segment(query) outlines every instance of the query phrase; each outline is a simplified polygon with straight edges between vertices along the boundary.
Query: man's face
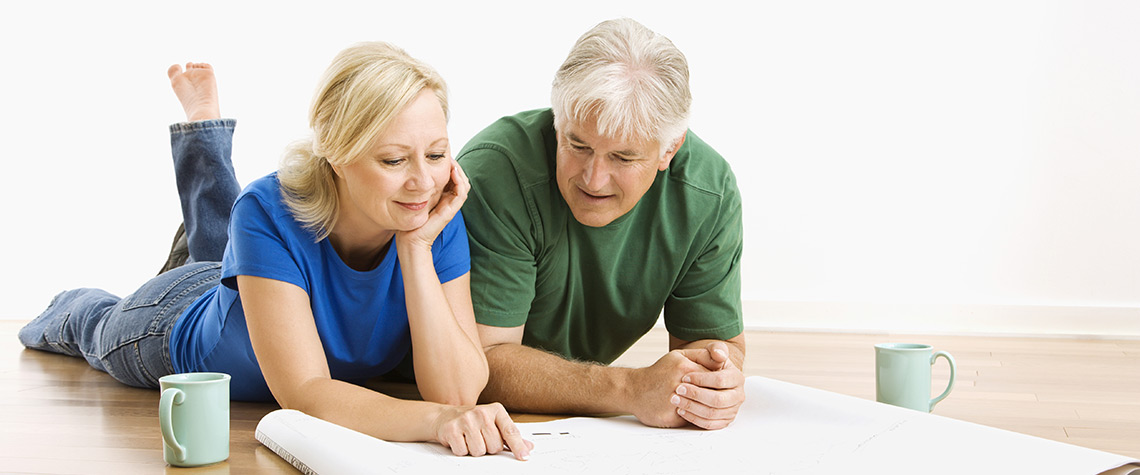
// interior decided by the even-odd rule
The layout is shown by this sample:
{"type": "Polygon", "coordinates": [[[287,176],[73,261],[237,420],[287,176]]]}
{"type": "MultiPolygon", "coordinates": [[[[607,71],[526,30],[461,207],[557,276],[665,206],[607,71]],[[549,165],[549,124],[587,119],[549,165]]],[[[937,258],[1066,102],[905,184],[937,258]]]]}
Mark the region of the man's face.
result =
{"type": "Polygon", "coordinates": [[[596,128],[596,119],[580,122],[569,122],[557,132],[556,177],[559,189],[577,221],[587,226],[596,227],[604,226],[630,211],[651,186],[658,172],[667,168],[674,152],[661,153],[657,141],[625,141],[599,135],[596,128]]]}

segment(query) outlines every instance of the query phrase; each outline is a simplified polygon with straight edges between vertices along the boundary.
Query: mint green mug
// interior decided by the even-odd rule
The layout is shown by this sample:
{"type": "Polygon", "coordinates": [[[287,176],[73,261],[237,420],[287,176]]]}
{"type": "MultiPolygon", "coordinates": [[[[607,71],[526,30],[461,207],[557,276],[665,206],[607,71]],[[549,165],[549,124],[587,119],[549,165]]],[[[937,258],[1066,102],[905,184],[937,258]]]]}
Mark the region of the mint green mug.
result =
{"type": "Polygon", "coordinates": [[[206,465],[227,460],[229,453],[230,398],[229,393],[230,375],[223,373],[184,373],[168,375],[160,378],[159,422],[162,435],[164,460],[172,466],[187,467],[206,465]]]}
{"type": "Polygon", "coordinates": [[[930,413],[935,405],[949,395],[954,385],[956,369],[955,361],[949,353],[943,351],[933,352],[931,345],[904,343],[886,343],[875,345],[876,363],[876,400],[880,402],[930,413]],[[947,387],[939,396],[930,399],[932,367],[938,357],[944,357],[949,364],[950,375],[947,387]]]}

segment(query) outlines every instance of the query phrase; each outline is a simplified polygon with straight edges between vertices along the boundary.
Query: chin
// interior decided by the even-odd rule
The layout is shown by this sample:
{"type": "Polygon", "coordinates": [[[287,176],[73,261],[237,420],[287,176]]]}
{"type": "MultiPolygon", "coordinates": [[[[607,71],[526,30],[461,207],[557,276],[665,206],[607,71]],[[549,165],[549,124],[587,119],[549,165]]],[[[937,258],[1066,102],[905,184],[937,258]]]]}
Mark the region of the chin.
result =
{"type": "Polygon", "coordinates": [[[603,227],[609,224],[619,217],[608,214],[593,213],[587,212],[581,212],[571,209],[572,213],[575,219],[581,224],[590,227],[603,227]]]}

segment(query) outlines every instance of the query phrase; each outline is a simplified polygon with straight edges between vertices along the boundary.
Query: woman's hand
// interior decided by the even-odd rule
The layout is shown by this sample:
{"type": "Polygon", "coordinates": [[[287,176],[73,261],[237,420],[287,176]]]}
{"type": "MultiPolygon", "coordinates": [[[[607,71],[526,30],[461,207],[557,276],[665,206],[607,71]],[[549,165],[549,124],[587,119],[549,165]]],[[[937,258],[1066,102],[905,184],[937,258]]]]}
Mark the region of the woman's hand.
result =
{"type": "Polygon", "coordinates": [[[470,187],[470,181],[456,160],[451,160],[452,167],[449,182],[442,191],[439,201],[429,213],[427,221],[421,226],[415,229],[396,233],[397,247],[422,246],[430,249],[437,236],[460,209],[467,198],[470,187]]]}
{"type": "Polygon", "coordinates": [[[451,449],[454,454],[460,456],[481,456],[487,454],[496,454],[504,450],[511,450],[517,460],[527,460],[534,443],[524,440],[503,406],[499,402],[469,407],[445,406],[436,420],[434,430],[437,442],[451,449]]]}

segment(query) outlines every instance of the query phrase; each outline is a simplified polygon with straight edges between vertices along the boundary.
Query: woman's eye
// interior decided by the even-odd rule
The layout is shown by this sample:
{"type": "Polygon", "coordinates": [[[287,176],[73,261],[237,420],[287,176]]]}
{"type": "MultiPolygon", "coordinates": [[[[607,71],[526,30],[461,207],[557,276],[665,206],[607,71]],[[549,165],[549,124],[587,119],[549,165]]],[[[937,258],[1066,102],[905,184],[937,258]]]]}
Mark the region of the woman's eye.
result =
{"type": "Polygon", "coordinates": [[[401,164],[404,160],[402,159],[383,159],[382,161],[385,165],[394,166],[401,164]]]}
{"type": "Polygon", "coordinates": [[[428,155],[428,159],[432,161],[438,161],[443,159],[446,158],[446,154],[438,153],[440,154],[430,154],[428,155]]]}

